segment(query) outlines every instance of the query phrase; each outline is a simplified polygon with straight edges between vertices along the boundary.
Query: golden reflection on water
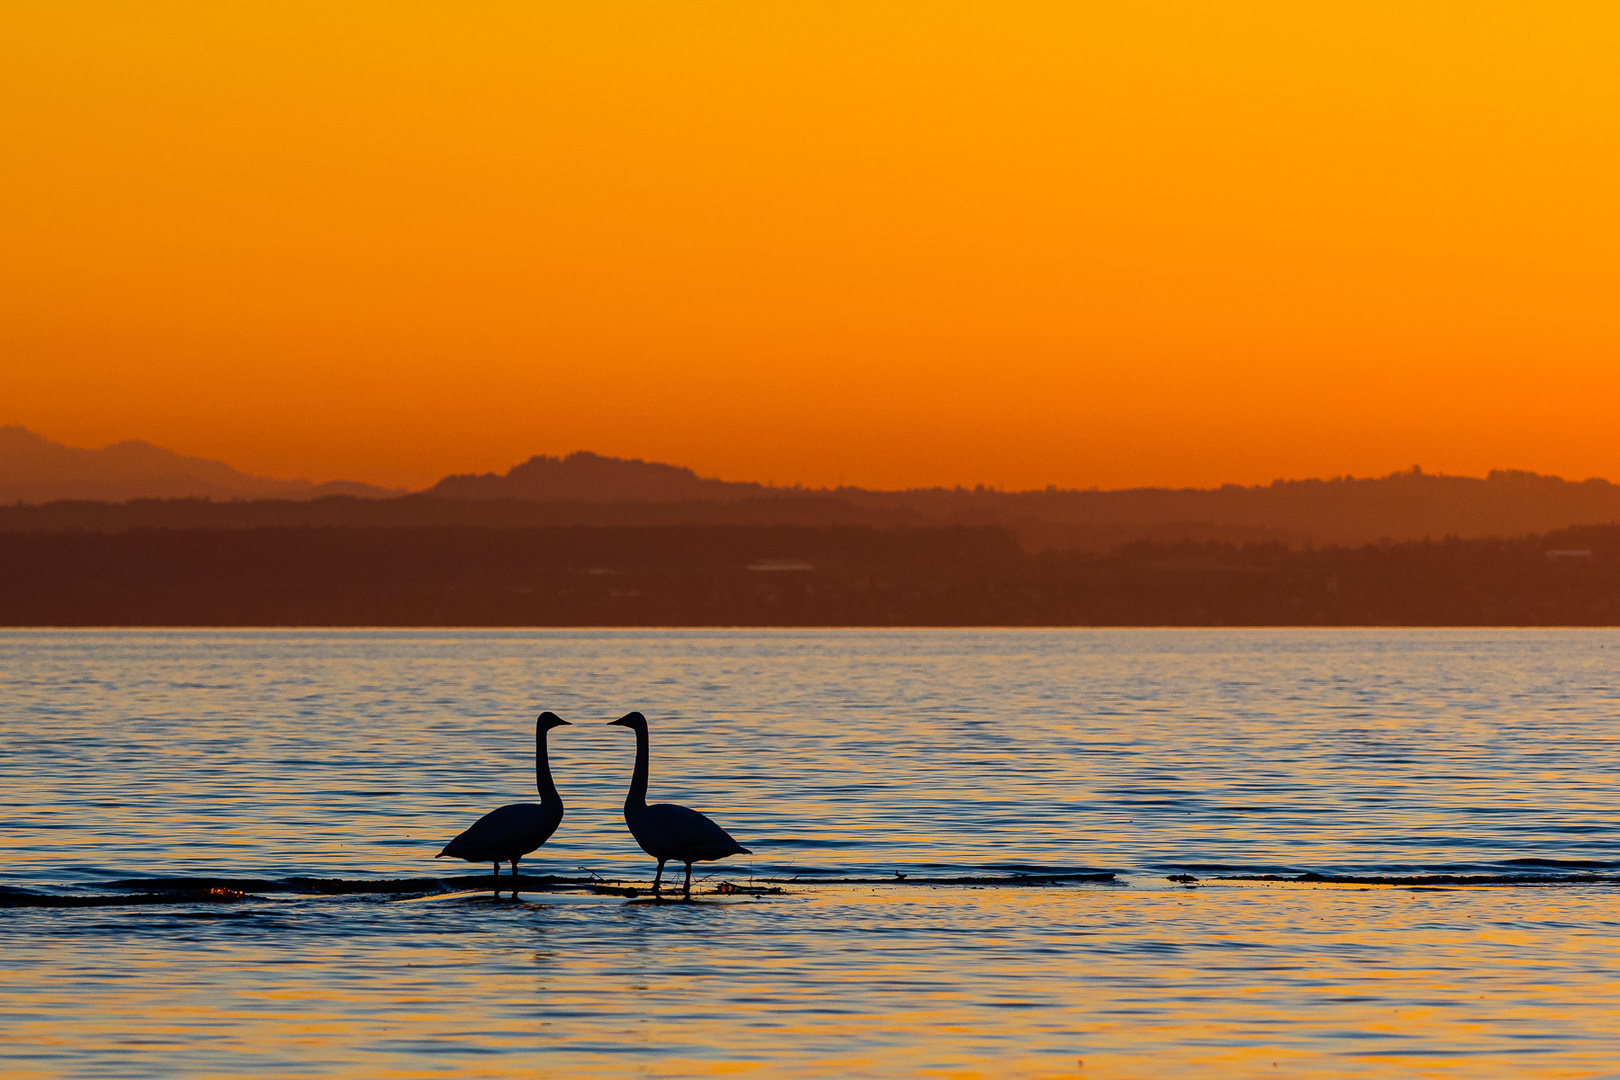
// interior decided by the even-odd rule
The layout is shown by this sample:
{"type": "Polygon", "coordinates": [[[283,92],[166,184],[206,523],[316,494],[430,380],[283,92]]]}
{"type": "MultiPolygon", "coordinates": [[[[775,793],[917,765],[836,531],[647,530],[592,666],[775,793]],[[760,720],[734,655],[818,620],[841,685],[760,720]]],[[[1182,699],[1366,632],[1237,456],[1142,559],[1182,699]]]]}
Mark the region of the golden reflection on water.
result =
{"type": "Polygon", "coordinates": [[[149,913],[107,938],[74,933],[71,919],[117,919],[105,911],[10,912],[39,933],[8,938],[0,1053],[11,1077],[79,1075],[116,1060],[129,1076],[257,1075],[282,1061],[319,1077],[713,1076],[1047,1076],[1574,1077],[1611,1075],[1620,1036],[1620,960],[1613,949],[1616,893],[1594,887],[1427,890],[1235,883],[1197,889],[806,887],[785,898],[696,907],[637,908],[620,902],[383,904],[331,898],[272,902],[245,916],[286,926],[282,935],[241,921],[149,913]],[[12,1056],[27,1051],[57,1060],[45,1066],[12,1056]]]}
{"type": "Polygon", "coordinates": [[[437,847],[486,808],[530,796],[532,710],[544,705],[579,723],[555,738],[554,768],[569,809],[562,828],[524,871],[650,876],[619,815],[631,750],[621,731],[595,724],[642,705],[653,718],[652,794],[708,810],[758,854],[703,869],[702,877],[876,876],[1110,869],[1118,885],[1039,889],[795,883],[783,898],[655,907],[593,897],[383,903],[377,896],[287,896],[187,908],[0,909],[0,1071],[8,1077],[481,1077],[578,1076],[1578,1077],[1613,1076],[1620,1049],[1619,892],[1597,887],[1428,889],[1208,882],[1227,872],[1464,873],[1524,870],[1523,858],[1613,873],[1620,865],[1618,634],[1568,631],[1372,632],[256,632],[0,633],[0,885],[74,891],[129,875],[410,877],[484,870],[432,861],[437,847]],[[1206,883],[1182,890],[1164,876],[1188,868],[1206,883]]]}

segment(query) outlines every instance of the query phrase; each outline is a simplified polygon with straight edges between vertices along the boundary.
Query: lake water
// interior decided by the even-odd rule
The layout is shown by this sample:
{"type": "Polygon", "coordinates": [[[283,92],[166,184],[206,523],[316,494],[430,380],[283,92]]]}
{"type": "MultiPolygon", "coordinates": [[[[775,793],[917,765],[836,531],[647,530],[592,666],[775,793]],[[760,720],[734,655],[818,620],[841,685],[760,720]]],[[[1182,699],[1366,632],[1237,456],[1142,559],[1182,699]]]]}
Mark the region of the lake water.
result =
{"type": "Polygon", "coordinates": [[[1620,889],[1603,881],[1620,875],[1620,632],[1559,630],[0,631],[0,886],[63,897],[113,895],[117,879],[188,876],[246,879],[255,899],[213,904],[0,909],[0,1071],[9,1077],[1049,1076],[1620,1077],[1620,889]],[[653,867],[625,831],[619,809],[633,758],[632,734],[606,722],[635,707],[650,718],[653,798],[704,809],[755,853],[700,867],[701,903],[656,905],[581,891],[491,897],[287,892],[287,878],[394,879],[488,873],[431,856],[486,809],[533,797],[533,715],[550,708],[575,724],[552,733],[552,763],[568,816],[524,873],[648,881],[653,867]],[[1307,873],[1352,876],[1544,876],[1547,883],[1429,887],[1231,879],[1307,873]],[[1114,872],[1112,883],[933,885],[941,878],[1114,872]],[[718,882],[786,882],[780,896],[716,898],[718,882]]]}

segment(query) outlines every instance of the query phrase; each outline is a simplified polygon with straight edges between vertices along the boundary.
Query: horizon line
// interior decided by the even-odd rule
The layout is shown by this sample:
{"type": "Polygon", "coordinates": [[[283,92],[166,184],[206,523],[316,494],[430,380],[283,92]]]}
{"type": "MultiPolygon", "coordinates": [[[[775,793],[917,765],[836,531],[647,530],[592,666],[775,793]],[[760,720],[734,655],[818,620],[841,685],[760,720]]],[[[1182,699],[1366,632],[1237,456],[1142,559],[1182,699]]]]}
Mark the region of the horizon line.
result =
{"type": "MultiPolygon", "coordinates": [[[[858,484],[814,485],[801,482],[778,484],[772,480],[738,479],[702,475],[690,466],[648,458],[611,455],[583,448],[560,454],[533,454],[501,471],[447,472],[422,488],[398,486],[340,477],[325,480],[280,477],[247,472],[225,460],[179,451],[142,438],[117,439],[100,447],[73,446],[52,439],[22,424],[0,424],[0,433],[10,429],[67,450],[96,454],[126,446],[139,446],[228,468],[245,479],[285,484],[307,484],[316,487],[350,484],[386,490],[394,498],[424,495],[445,481],[456,479],[503,479],[522,466],[537,461],[564,463],[573,458],[586,457],[604,461],[681,470],[698,482],[753,486],[775,493],[836,494],[842,492],[885,494],[936,492],[1018,495],[1139,492],[1143,491],[1212,492],[1230,489],[1257,490],[1301,483],[1338,483],[1392,480],[1404,477],[1487,482],[1500,479],[1538,479],[1570,484],[1603,484],[1613,486],[1615,482],[1599,475],[1570,480],[1561,475],[1517,468],[1490,468],[1483,477],[1466,473],[1425,472],[1419,464],[1389,472],[1359,476],[1349,472],[1326,476],[1283,476],[1256,483],[1223,482],[1205,486],[1190,484],[1139,484],[1116,487],[1066,487],[1053,483],[1031,487],[1007,487],[992,483],[944,483],[898,487],[869,487],[858,484]]],[[[211,497],[207,496],[172,496],[177,499],[211,497]]],[[[92,499],[51,501],[109,501],[92,499]]],[[[339,494],[319,497],[345,497],[339,494]]]]}

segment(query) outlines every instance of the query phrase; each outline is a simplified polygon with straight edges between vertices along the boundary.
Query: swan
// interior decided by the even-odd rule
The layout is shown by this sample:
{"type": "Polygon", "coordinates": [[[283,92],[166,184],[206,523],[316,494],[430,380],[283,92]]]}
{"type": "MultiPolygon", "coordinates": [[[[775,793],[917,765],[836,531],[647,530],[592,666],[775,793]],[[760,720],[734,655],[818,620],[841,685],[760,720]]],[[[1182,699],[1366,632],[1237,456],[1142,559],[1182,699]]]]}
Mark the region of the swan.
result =
{"type": "Polygon", "coordinates": [[[549,729],[569,724],[550,711],[541,713],[536,722],[536,780],[541,803],[518,803],[502,806],[486,814],[448,843],[435,858],[449,856],[471,861],[493,863],[495,897],[499,897],[499,869],[501,861],[509,861],[512,866],[512,897],[517,898],[518,859],[540,847],[556,830],[564,814],[564,807],[551,775],[545,738],[549,729]]]}
{"type": "Polygon", "coordinates": [[[718,860],[734,854],[751,854],[751,850],[740,845],[722,828],[700,812],[674,804],[647,804],[645,798],[648,778],[649,742],[647,719],[639,712],[631,712],[610,724],[630,728],[636,735],[636,756],[632,782],[624,804],[624,814],[627,826],[640,847],[659,862],[652,893],[658,896],[665,863],[672,859],[685,864],[686,873],[683,896],[689,899],[692,862],[718,860]]]}

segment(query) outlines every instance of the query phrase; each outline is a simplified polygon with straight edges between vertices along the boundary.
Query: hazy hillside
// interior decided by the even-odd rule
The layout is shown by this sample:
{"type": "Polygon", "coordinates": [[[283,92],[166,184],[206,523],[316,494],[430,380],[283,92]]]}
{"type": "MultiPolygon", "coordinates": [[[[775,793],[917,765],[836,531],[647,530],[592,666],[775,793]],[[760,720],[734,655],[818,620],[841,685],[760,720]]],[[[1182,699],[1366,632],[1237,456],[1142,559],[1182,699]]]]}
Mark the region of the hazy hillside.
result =
{"type": "MultiPolygon", "coordinates": [[[[503,475],[447,477],[427,493],[448,498],[548,502],[666,504],[645,512],[645,522],[718,523],[737,520],[734,512],[704,504],[745,503],[753,506],[750,519],[815,524],[872,523],[1000,525],[1012,528],[1030,548],[1102,550],[1134,539],[1269,540],[1297,545],[1368,542],[1461,536],[1517,536],[1575,525],[1620,521],[1620,487],[1598,478],[1577,483],[1521,471],[1494,471],[1485,479],[1404,472],[1378,478],[1279,481],[1261,486],[1228,485],[1214,489],[1043,490],[1020,492],[959,488],[876,491],[854,488],[818,492],[701,478],[688,468],[579,453],[563,458],[536,457],[503,475]],[[671,503],[681,507],[672,520],[671,503]]],[[[566,511],[568,522],[607,524],[625,521],[622,513],[606,518],[566,511]]]]}
{"type": "Polygon", "coordinates": [[[1404,472],[1378,478],[1279,481],[1263,486],[1177,489],[999,491],[980,487],[877,491],[854,488],[812,490],[701,478],[690,468],[579,452],[563,457],[535,457],[503,474],[449,476],[422,494],[405,495],[360,485],[277,481],[248,476],[221,463],[183,456],[142,443],[123,443],[97,451],[60,447],[18,427],[0,429],[0,501],[35,505],[0,505],[0,531],[122,531],[134,528],[241,528],[323,526],[396,528],[454,526],[521,528],[560,526],[782,525],[903,527],[994,526],[1011,530],[1027,550],[1107,551],[1132,541],[1275,542],[1297,547],[1463,537],[1516,537],[1574,526],[1620,522],[1620,486],[1598,479],[1574,482],[1527,472],[1497,471],[1483,479],[1404,472]],[[347,492],[368,498],[325,497],[347,492]]]}
{"type": "Polygon", "coordinates": [[[1620,487],[1600,478],[1576,482],[1520,471],[1494,471],[1485,479],[1404,472],[1378,478],[1278,481],[1262,486],[1227,485],[1217,489],[999,492],[942,489],[896,493],[838,492],[855,505],[888,505],[892,499],[932,519],[955,524],[994,523],[1010,525],[1034,548],[1101,548],[1083,540],[1090,534],[1166,539],[1177,533],[1196,539],[1273,539],[1293,545],[1353,544],[1446,537],[1520,536],[1577,525],[1620,522],[1620,487]]]}
{"type": "Polygon", "coordinates": [[[285,481],[247,475],[219,461],[187,456],[140,441],[121,442],[99,449],[75,448],[56,443],[19,426],[0,426],[0,503],[41,503],[66,499],[120,501],[139,498],[304,499],[340,494],[367,497],[392,497],[402,492],[351,482],[314,483],[303,480],[285,481]]]}
{"type": "Polygon", "coordinates": [[[270,500],[220,502],[203,499],[169,500],[133,500],[125,503],[62,501],[40,505],[0,506],[0,532],[121,532],[136,528],[182,528],[339,527],[406,528],[461,526],[488,528],[526,528],[568,525],[619,526],[784,524],[914,526],[929,524],[922,514],[900,508],[864,507],[826,495],[806,494],[796,498],[757,498],[723,502],[547,502],[503,499],[468,500],[418,494],[392,499],[360,499],[341,495],[300,501],[270,500]]]}
{"type": "Polygon", "coordinates": [[[600,456],[585,450],[561,458],[536,456],[502,474],[449,475],[424,494],[463,499],[507,499],[554,502],[666,502],[735,500],[776,490],[757,483],[702,479],[691,469],[674,465],[600,456]]]}

